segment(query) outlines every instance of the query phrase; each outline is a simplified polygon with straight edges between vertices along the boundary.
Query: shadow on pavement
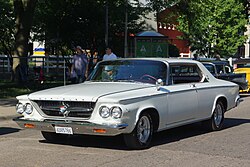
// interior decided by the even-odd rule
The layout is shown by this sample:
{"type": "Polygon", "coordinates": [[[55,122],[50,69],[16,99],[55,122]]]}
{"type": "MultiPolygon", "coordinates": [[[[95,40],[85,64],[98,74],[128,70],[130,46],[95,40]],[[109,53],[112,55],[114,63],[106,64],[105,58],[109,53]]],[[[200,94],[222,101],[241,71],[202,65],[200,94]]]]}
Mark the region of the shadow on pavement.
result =
{"type": "Polygon", "coordinates": [[[237,126],[242,125],[240,124],[245,124],[250,123],[250,119],[246,119],[234,118],[225,118],[224,126],[225,127],[221,130],[231,128],[237,126]]]}
{"type": "MultiPolygon", "coordinates": [[[[49,142],[45,140],[40,140],[40,143],[53,144],[69,145],[79,147],[92,147],[110,149],[124,150],[128,150],[123,140],[123,139],[122,135],[112,137],[98,136],[81,135],[77,135],[69,138],[67,141],[63,142],[57,141],[59,142],[49,142]]],[[[163,131],[158,133],[155,133],[153,137],[151,147],[166,144],[173,142],[180,141],[180,140],[209,133],[211,132],[209,131],[204,128],[203,129],[202,123],[195,123],[188,125],[184,126],[163,131]]],[[[221,130],[222,134],[224,129],[228,129],[243,124],[250,123],[250,119],[248,119],[226,118],[225,119],[225,125],[223,129],[221,130]]]]}
{"type": "Polygon", "coordinates": [[[127,149],[123,140],[123,138],[121,135],[112,137],[103,136],[99,136],[81,135],[73,135],[75,136],[70,136],[67,141],[50,142],[45,140],[41,140],[38,142],[42,143],[51,144],[55,144],[68,145],[78,147],[86,147],[103,148],[108,149],[123,150],[127,150],[127,149]]]}
{"type": "MultiPolygon", "coordinates": [[[[204,134],[212,133],[203,127],[202,123],[196,123],[192,124],[164,131],[160,132],[155,134],[152,142],[152,146],[156,146],[173,142],[179,141],[186,138],[197,136],[204,134]]],[[[230,118],[225,118],[224,126],[222,130],[220,130],[223,134],[223,130],[227,129],[244,124],[249,123],[250,123],[250,119],[246,119],[230,118]]]]}
{"type": "Polygon", "coordinates": [[[15,133],[20,131],[20,129],[8,127],[0,127],[0,136],[3,135],[10,134],[11,133],[15,133]]]}

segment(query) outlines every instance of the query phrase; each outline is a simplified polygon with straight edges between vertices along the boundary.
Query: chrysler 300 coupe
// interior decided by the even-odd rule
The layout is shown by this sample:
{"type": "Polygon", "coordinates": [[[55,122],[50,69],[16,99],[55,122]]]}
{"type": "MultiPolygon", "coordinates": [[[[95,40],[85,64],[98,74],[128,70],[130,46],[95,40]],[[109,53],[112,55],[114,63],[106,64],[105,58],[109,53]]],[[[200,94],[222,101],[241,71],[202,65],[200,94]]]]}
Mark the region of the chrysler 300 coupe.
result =
{"type": "Polygon", "coordinates": [[[230,109],[237,106],[239,101],[239,86],[231,82],[217,79],[199,62],[191,60],[187,60],[156,58],[129,58],[127,59],[119,59],[99,62],[92,73],[87,80],[83,83],[58,87],[40,91],[26,95],[18,96],[18,103],[16,106],[17,111],[21,116],[14,119],[21,127],[40,130],[44,138],[49,141],[59,140],[63,140],[74,134],[103,135],[108,136],[123,135],[126,145],[132,149],[138,149],[149,148],[153,133],[176,127],[200,121],[204,123],[210,130],[221,130],[224,120],[224,113],[230,109]]]}

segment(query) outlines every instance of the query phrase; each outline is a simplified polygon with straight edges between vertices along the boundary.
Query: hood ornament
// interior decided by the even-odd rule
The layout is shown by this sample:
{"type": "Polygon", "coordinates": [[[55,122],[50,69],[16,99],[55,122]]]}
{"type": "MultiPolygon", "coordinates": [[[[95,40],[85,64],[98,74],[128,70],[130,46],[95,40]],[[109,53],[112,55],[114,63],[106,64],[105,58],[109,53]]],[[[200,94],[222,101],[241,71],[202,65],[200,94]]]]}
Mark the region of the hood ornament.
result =
{"type": "Polygon", "coordinates": [[[70,112],[69,110],[68,112],[67,108],[69,107],[69,105],[63,102],[62,101],[62,105],[59,107],[59,111],[65,116],[63,117],[67,117],[70,112]]]}

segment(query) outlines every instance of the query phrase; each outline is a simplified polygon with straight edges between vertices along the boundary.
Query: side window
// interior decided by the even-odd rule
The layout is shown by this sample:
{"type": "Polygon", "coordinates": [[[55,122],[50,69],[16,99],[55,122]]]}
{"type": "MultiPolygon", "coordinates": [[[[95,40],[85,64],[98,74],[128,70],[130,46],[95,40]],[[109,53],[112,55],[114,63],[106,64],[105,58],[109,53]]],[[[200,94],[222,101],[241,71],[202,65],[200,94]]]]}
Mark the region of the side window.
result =
{"type": "Polygon", "coordinates": [[[218,74],[224,74],[225,73],[224,68],[224,66],[222,65],[216,65],[216,67],[218,74]]]}
{"type": "Polygon", "coordinates": [[[172,84],[176,84],[187,83],[201,82],[203,78],[203,76],[199,68],[196,64],[172,64],[174,65],[170,65],[170,79],[172,83],[172,84]]]}
{"type": "Polygon", "coordinates": [[[208,70],[211,74],[215,75],[216,73],[214,65],[210,64],[203,64],[208,70]]]}

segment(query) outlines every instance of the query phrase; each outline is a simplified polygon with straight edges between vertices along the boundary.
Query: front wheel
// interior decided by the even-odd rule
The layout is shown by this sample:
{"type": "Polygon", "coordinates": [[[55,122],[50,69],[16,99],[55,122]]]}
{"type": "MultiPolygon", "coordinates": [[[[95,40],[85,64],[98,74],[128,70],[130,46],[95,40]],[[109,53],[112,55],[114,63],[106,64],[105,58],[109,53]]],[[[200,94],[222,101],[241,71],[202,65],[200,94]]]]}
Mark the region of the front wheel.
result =
{"type": "Polygon", "coordinates": [[[140,117],[133,131],[129,134],[124,134],[124,140],[127,146],[132,149],[143,149],[148,148],[152,138],[153,132],[153,126],[152,119],[150,115],[146,113],[143,113],[140,117]]]}
{"type": "Polygon", "coordinates": [[[220,101],[219,100],[216,104],[216,105],[211,118],[208,120],[204,122],[208,128],[209,130],[216,131],[222,129],[224,122],[224,118],[225,108],[222,102],[220,101]]]}

